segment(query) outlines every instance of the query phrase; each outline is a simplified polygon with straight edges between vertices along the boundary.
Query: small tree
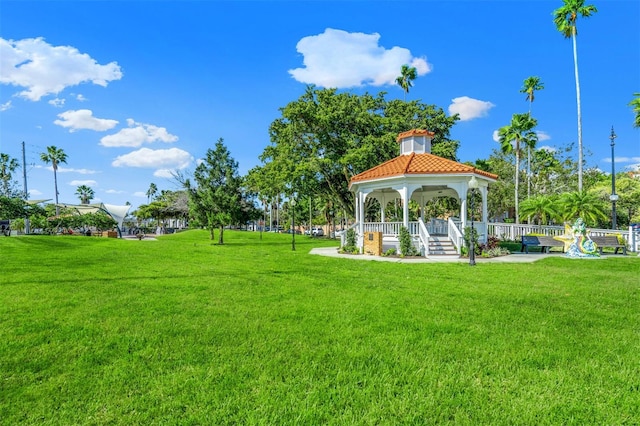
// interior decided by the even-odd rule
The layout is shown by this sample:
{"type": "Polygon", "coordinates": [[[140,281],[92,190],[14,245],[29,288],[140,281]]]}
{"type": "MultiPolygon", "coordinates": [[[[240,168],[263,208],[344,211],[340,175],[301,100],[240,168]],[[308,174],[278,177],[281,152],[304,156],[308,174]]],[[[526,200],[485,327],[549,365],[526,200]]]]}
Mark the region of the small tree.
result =
{"type": "Polygon", "coordinates": [[[214,149],[208,149],[204,160],[196,169],[194,173],[194,186],[187,180],[184,185],[189,191],[193,214],[210,230],[210,237],[213,241],[215,227],[219,227],[219,235],[218,244],[224,244],[223,235],[224,227],[232,223],[240,211],[242,197],[241,190],[241,179],[238,174],[238,164],[231,156],[221,137],[216,143],[214,149]]]}

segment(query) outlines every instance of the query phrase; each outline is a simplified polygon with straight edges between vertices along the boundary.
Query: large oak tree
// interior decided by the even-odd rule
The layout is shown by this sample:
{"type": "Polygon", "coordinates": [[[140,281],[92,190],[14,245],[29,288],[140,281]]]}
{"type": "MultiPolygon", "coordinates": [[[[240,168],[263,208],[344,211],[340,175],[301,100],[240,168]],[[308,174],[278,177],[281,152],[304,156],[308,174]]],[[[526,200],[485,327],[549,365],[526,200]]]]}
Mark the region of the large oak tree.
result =
{"type": "Polygon", "coordinates": [[[450,129],[458,119],[457,115],[447,116],[441,108],[416,101],[385,100],[384,93],[357,95],[347,92],[339,92],[335,89],[317,89],[313,86],[308,86],[304,94],[297,100],[280,109],[282,115],[270,125],[270,143],[260,157],[263,165],[253,169],[254,182],[259,181],[261,176],[270,183],[261,185],[266,191],[318,196],[339,206],[350,215],[354,215],[354,198],[348,187],[351,177],[398,155],[399,149],[396,140],[398,133],[413,129],[426,129],[435,132],[431,153],[455,160],[459,143],[450,139],[450,129]]]}

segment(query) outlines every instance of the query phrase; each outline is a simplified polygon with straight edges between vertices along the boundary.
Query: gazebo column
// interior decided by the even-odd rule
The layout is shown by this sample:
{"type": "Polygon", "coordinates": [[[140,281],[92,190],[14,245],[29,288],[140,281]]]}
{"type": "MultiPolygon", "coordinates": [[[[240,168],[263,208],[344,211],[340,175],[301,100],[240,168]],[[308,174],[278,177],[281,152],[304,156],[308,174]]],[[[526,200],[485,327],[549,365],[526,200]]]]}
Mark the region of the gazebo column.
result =
{"type": "Polygon", "coordinates": [[[486,187],[481,187],[480,190],[482,197],[482,221],[485,225],[485,227],[488,220],[488,188],[486,187]]]}
{"type": "Polygon", "coordinates": [[[460,231],[464,234],[464,230],[467,226],[467,197],[465,192],[460,198],[461,206],[460,216],[462,229],[460,231]]]}
{"type": "Polygon", "coordinates": [[[364,232],[364,200],[366,195],[361,192],[358,192],[358,221],[359,227],[358,234],[363,236],[364,232]]]}
{"type": "Polygon", "coordinates": [[[381,222],[385,223],[385,216],[386,198],[383,192],[378,200],[379,200],[380,205],[380,214],[381,222]]]}

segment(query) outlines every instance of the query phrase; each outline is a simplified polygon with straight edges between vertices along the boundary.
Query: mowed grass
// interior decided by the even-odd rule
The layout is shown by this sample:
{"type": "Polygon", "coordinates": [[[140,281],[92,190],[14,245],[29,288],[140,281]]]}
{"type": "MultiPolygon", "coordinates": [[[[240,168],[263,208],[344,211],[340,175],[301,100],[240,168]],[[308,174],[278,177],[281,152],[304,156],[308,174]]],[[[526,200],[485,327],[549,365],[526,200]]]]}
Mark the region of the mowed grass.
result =
{"type": "Polygon", "coordinates": [[[209,242],[206,231],[191,231],[144,241],[85,237],[0,237],[0,424],[214,425],[219,424],[308,425],[437,424],[640,424],[640,258],[620,255],[597,260],[579,260],[556,257],[529,264],[479,263],[474,269],[463,263],[403,264],[310,256],[310,248],[338,244],[296,235],[296,252],[291,250],[291,236],[227,231],[223,247],[209,242]]]}

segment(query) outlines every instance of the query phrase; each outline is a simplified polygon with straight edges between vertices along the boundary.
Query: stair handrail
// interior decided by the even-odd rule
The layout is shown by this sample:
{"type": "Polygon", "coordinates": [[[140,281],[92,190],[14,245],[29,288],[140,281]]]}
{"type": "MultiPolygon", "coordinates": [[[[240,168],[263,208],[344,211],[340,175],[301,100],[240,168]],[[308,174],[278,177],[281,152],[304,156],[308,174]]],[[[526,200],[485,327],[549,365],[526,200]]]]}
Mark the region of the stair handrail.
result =
{"type": "Polygon", "coordinates": [[[454,245],[458,254],[461,254],[461,248],[463,244],[463,236],[456,223],[452,217],[448,217],[448,236],[454,245]]]}
{"type": "Polygon", "coordinates": [[[425,249],[424,250],[424,256],[427,257],[429,256],[429,243],[430,235],[424,222],[422,218],[418,218],[419,237],[421,242],[425,249]]]}

